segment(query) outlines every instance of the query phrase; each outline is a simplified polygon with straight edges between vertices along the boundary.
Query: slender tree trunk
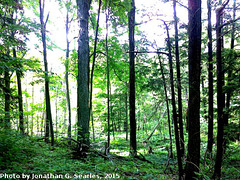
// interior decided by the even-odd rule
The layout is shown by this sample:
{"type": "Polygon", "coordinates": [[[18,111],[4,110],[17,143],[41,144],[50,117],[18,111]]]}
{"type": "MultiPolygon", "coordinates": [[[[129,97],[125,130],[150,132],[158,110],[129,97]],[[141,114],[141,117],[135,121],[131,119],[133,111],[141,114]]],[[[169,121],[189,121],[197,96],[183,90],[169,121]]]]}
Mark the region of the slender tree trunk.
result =
{"type": "Polygon", "coordinates": [[[182,115],[182,98],[181,81],[180,64],[179,52],[178,37],[178,21],[176,11],[176,0],[173,1],[174,12],[174,16],[175,34],[175,47],[176,63],[177,75],[177,79],[178,97],[178,118],[180,134],[180,146],[181,156],[184,157],[184,138],[183,124],[182,115]]]}
{"type": "MultiPolygon", "coordinates": [[[[23,112],[23,103],[22,90],[22,86],[21,79],[22,73],[20,69],[19,70],[20,66],[20,63],[18,63],[18,70],[16,70],[17,81],[18,93],[18,101],[19,117],[19,128],[21,133],[24,134],[24,127],[23,112]]],[[[17,58],[17,56],[15,48],[13,48],[13,57],[16,58],[17,58]]]]}
{"type": "Polygon", "coordinates": [[[168,124],[169,134],[170,144],[170,148],[169,157],[172,158],[173,158],[172,147],[172,139],[171,126],[170,113],[168,100],[167,91],[166,82],[164,73],[162,64],[159,53],[158,55],[160,66],[160,68],[162,76],[164,86],[164,90],[165,98],[167,109],[168,124]]]}
{"type": "MultiPolygon", "coordinates": [[[[71,136],[71,103],[70,99],[69,84],[69,77],[68,79],[69,71],[69,58],[70,50],[69,46],[70,48],[70,43],[68,35],[69,35],[69,10],[67,6],[66,10],[67,8],[66,23],[66,43],[67,45],[66,50],[66,54],[65,71],[66,71],[65,74],[66,91],[67,108],[68,112],[68,137],[70,140],[71,136]]],[[[71,140],[70,141],[69,139],[68,144],[71,145],[71,140]]]]}
{"type": "Polygon", "coordinates": [[[108,131],[108,140],[106,153],[109,153],[110,151],[110,81],[109,66],[109,62],[108,41],[108,22],[109,14],[109,10],[110,9],[106,8],[106,42],[105,46],[106,48],[106,52],[107,68],[107,115],[108,131]]]}
{"type": "MultiPolygon", "coordinates": [[[[89,123],[90,119],[89,108],[89,43],[88,28],[89,12],[90,8],[91,0],[77,0],[77,7],[79,26],[78,52],[78,74],[77,83],[78,81],[77,88],[77,107],[78,129],[78,138],[76,139],[82,143],[88,145],[90,145],[89,133],[89,123]]],[[[83,148],[83,151],[87,150],[87,146],[86,148],[83,148]]]]}
{"type": "Polygon", "coordinates": [[[32,84],[32,114],[31,121],[32,119],[31,126],[31,136],[33,136],[34,122],[34,114],[33,110],[34,104],[34,84],[32,84]]]}
{"type": "Polygon", "coordinates": [[[216,178],[220,178],[221,176],[221,170],[223,153],[224,151],[223,147],[224,143],[224,112],[223,110],[225,106],[225,95],[223,92],[224,78],[224,74],[222,66],[222,58],[221,54],[222,50],[222,40],[221,35],[222,37],[221,30],[221,16],[224,9],[227,4],[228,4],[229,0],[227,2],[223,4],[217,9],[216,10],[216,31],[217,47],[216,51],[217,71],[217,120],[218,124],[217,137],[217,151],[213,177],[216,178]]]}
{"type": "Polygon", "coordinates": [[[175,94],[174,88],[173,71],[172,61],[171,46],[170,41],[169,30],[167,25],[165,21],[164,23],[166,28],[167,34],[167,43],[169,54],[169,59],[170,77],[171,92],[172,102],[172,109],[174,125],[175,137],[177,153],[178,165],[179,175],[179,179],[181,179],[183,175],[182,161],[181,156],[180,144],[178,128],[177,115],[176,109],[175,94]]]}
{"type": "Polygon", "coordinates": [[[208,82],[209,86],[208,95],[208,138],[207,151],[211,153],[212,152],[213,140],[213,102],[213,60],[212,41],[212,32],[211,13],[211,0],[209,0],[207,1],[208,15],[208,82]]]}
{"type": "Polygon", "coordinates": [[[190,179],[197,178],[197,172],[199,172],[200,156],[200,76],[201,70],[200,66],[201,58],[201,0],[188,0],[189,16],[189,23],[188,27],[189,41],[188,55],[189,63],[189,92],[188,115],[189,126],[188,135],[188,150],[187,161],[185,169],[186,173],[186,179],[190,179]]]}
{"type": "MultiPolygon", "coordinates": [[[[58,129],[58,85],[56,88],[57,93],[56,91],[56,95],[55,108],[56,111],[55,114],[56,114],[55,119],[55,129],[56,127],[55,134],[55,138],[57,141],[58,129]]],[[[64,123],[64,127],[65,129],[65,125],[64,123]]]]}
{"type": "Polygon", "coordinates": [[[98,36],[99,22],[100,18],[101,2],[103,1],[99,0],[99,4],[98,13],[96,29],[95,34],[94,49],[93,56],[93,60],[91,73],[90,82],[90,101],[89,99],[90,107],[90,114],[92,126],[93,136],[93,141],[95,141],[95,137],[94,124],[94,119],[92,109],[92,103],[93,87],[93,80],[94,70],[96,58],[96,54],[98,38],[98,36]]]}
{"type": "Polygon", "coordinates": [[[137,154],[136,132],[136,128],[135,101],[135,66],[134,57],[135,59],[134,51],[135,45],[134,38],[135,18],[135,0],[132,0],[131,5],[131,9],[128,15],[129,36],[129,48],[130,54],[129,52],[130,68],[130,78],[129,82],[130,86],[129,103],[130,115],[130,152],[132,156],[136,156],[137,154]]]}
{"type": "MultiPolygon", "coordinates": [[[[26,116],[26,130],[27,130],[26,134],[29,135],[29,122],[28,113],[26,116]]],[[[26,108],[25,106],[26,110],[24,111],[28,112],[28,97],[25,96],[25,100],[26,108]]],[[[27,93],[27,88],[26,86],[25,92],[27,93]]],[[[27,85],[27,82],[26,83],[27,85]]]]}
{"type": "MultiPolygon", "coordinates": [[[[225,123],[225,127],[226,126],[228,125],[229,117],[230,104],[232,92],[230,91],[231,92],[227,92],[226,101],[226,111],[224,119],[225,123]]],[[[231,42],[230,46],[231,50],[234,50],[235,32],[235,22],[233,22],[232,27],[231,38],[231,42]]],[[[233,21],[235,21],[236,17],[236,0],[234,0],[233,5],[233,21]]],[[[227,78],[228,82],[230,82],[232,77],[232,69],[230,66],[228,70],[227,74],[228,72],[228,76],[227,78]]],[[[225,145],[226,147],[226,143],[225,141],[225,145]]],[[[224,148],[226,148],[225,146],[224,148]]]]}
{"type": "MultiPolygon", "coordinates": [[[[114,141],[115,139],[115,134],[113,126],[114,128],[114,118],[111,118],[112,122],[111,121],[112,127],[112,132],[114,141]]],[[[112,114],[112,109],[113,109],[111,105],[111,101],[109,102],[110,112],[110,118],[112,114]]],[[[111,96],[111,83],[109,88],[110,98],[111,96]]]]}
{"type": "Polygon", "coordinates": [[[128,95],[126,91],[125,96],[125,125],[124,123],[125,127],[124,129],[126,133],[126,141],[128,141],[128,100],[127,102],[128,95]]]}
{"type": "Polygon", "coordinates": [[[39,114],[37,114],[37,136],[39,136],[39,114]]]}
{"type": "Polygon", "coordinates": [[[4,91],[5,107],[4,108],[5,112],[4,123],[5,128],[11,128],[10,113],[10,106],[11,102],[10,97],[11,97],[10,82],[10,74],[6,67],[4,70],[4,80],[5,84],[4,91]]]}
{"type": "Polygon", "coordinates": [[[48,69],[47,54],[46,37],[46,25],[48,20],[49,14],[48,15],[46,20],[44,22],[44,13],[45,1],[43,0],[43,4],[42,5],[42,0],[39,0],[40,14],[41,31],[43,47],[43,53],[45,72],[45,92],[46,110],[46,141],[48,141],[49,137],[49,128],[50,126],[51,138],[51,144],[53,147],[54,143],[54,135],[52,118],[51,109],[50,99],[49,84],[48,69]]]}

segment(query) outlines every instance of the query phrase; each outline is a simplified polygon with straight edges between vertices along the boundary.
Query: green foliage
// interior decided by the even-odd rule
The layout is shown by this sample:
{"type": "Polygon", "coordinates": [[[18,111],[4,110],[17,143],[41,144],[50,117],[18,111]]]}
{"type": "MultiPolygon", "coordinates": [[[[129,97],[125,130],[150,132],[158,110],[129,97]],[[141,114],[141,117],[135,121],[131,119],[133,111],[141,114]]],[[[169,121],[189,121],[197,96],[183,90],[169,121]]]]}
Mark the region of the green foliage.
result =
{"type": "Polygon", "coordinates": [[[26,162],[29,157],[31,157],[32,153],[32,148],[30,144],[30,140],[27,138],[25,138],[21,135],[15,131],[8,129],[9,130],[0,129],[0,161],[2,162],[0,165],[0,169],[3,170],[10,168],[10,167],[16,163],[26,162]]]}

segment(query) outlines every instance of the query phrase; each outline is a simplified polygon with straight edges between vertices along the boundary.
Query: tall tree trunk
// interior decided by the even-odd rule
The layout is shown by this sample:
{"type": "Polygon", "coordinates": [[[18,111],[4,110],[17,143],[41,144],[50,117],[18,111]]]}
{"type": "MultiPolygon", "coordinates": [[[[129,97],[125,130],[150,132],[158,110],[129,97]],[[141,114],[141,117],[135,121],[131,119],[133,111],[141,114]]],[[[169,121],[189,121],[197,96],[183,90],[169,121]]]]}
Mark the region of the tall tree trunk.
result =
{"type": "Polygon", "coordinates": [[[223,92],[224,78],[224,74],[222,66],[222,58],[221,54],[222,50],[222,39],[221,28],[222,30],[221,23],[221,16],[223,11],[227,4],[228,4],[229,0],[223,4],[217,9],[216,10],[216,31],[217,47],[216,51],[217,71],[217,120],[218,124],[217,137],[217,151],[213,177],[216,178],[220,178],[221,176],[221,170],[223,153],[224,149],[223,150],[224,140],[224,112],[223,110],[225,106],[225,95],[223,92]]]}
{"type": "MultiPolygon", "coordinates": [[[[22,86],[21,79],[22,73],[20,69],[20,64],[19,62],[17,67],[18,69],[16,71],[17,80],[18,94],[18,101],[19,117],[19,128],[21,133],[23,134],[24,132],[24,127],[23,112],[23,103],[22,90],[22,86]]],[[[15,48],[13,48],[13,57],[16,58],[17,58],[17,56],[15,48]]]]}
{"type": "Polygon", "coordinates": [[[32,106],[31,111],[32,109],[32,114],[31,121],[32,119],[31,126],[31,136],[33,136],[34,122],[34,115],[33,111],[34,105],[34,84],[32,84],[32,106]]]}
{"type": "Polygon", "coordinates": [[[170,144],[170,148],[169,157],[172,158],[173,158],[172,147],[172,139],[171,126],[170,113],[168,100],[167,91],[166,82],[164,73],[162,64],[159,53],[158,55],[160,66],[161,73],[162,77],[164,86],[164,90],[165,98],[167,109],[168,124],[169,134],[170,144]]]}
{"type": "Polygon", "coordinates": [[[129,101],[130,117],[130,152],[132,156],[136,156],[137,154],[136,132],[136,124],[135,105],[135,63],[134,61],[135,57],[134,53],[135,45],[134,39],[135,19],[135,0],[132,0],[131,5],[131,9],[129,13],[128,12],[128,16],[129,36],[129,51],[130,77],[129,83],[130,85],[129,101]]]}
{"type": "MultiPolygon", "coordinates": [[[[78,13],[79,29],[78,50],[78,63],[77,94],[77,107],[78,129],[78,141],[79,141],[84,144],[89,145],[90,145],[89,134],[89,123],[90,119],[89,108],[89,43],[88,28],[89,12],[90,8],[91,0],[77,0],[77,9],[78,13]]],[[[83,149],[84,151],[88,149],[83,149]]]]}
{"type": "Polygon", "coordinates": [[[185,169],[186,173],[186,179],[190,179],[197,178],[197,172],[199,172],[200,156],[200,76],[201,70],[200,66],[201,58],[201,0],[188,0],[189,16],[189,23],[188,27],[189,41],[188,55],[189,63],[189,92],[188,115],[189,126],[188,135],[188,151],[186,167],[185,169]]]}
{"type": "Polygon", "coordinates": [[[53,147],[54,143],[54,135],[52,117],[51,110],[50,97],[49,86],[48,67],[47,56],[46,37],[46,25],[48,21],[49,13],[45,21],[44,20],[44,14],[45,0],[43,0],[43,4],[42,5],[42,0],[39,0],[40,14],[41,31],[43,48],[43,53],[45,72],[45,92],[46,110],[46,141],[50,140],[49,139],[49,128],[50,126],[51,140],[51,144],[53,147]]]}
{"type": "Polygon", "coordinates": [[[107,69],[107,117],[108,129],[108,133],[107,137],[108,135],[107,147],[106,154],[110,152],[110,81],[109,64],[109,60],[108,43],[108,22],[109,14],[109,10],[110,9],[106,8],[106,43],[105,45],[106,49],[106,53],[107,69]]]}
{"type": "Polygon", "coordinates": [[[177,154],[178,164],[179,175],[179,179],[181,179],[183,175],[182,161],[181,156],[182,158],[180,147],[179,136],[179,132],[177,118],[176,106],[175,97],[174,85],[173,74],[172,58],[171,49],[170,39],[169,30],[167,25],[165,21],[164,23],[166,28],[167,34],[167,43],[169,55],[168,57],[169,59],[170,77],[171,92],[172,102],[172,110],[174,126],[175,137],[176,145],[177,154]]]}
{"type": "MultiPolygon", "coordinates": [[[[26,118],[26,132],[27,130],[26,134],[29,135],[29,122],[28,113],[27,113],[26,118]]],[[[26,103],[25,108],[26,108],[25,112],[27,112],[28,112],[28,97],[25,96],[25,105],[26,103]]],[[[26,86],[25,92],[27,93],[27,88],[26,86]]],[[[26,79],[26,83],[27,85],[27,81],[26,79]]]]}
{"type": "Polygon", "coordinates": [[[10,99],[11,95],[10,82],[10,74],[8,69],[6,67],[4,70],[4,83],[5,81],[4,94],[5,105],[4,109],[5,111],[4,124],[5,128],[11,128],[10,113],[10,101],[11,103],[10,99]]]}
{"type": "MultiPolygon", "coordinates": [[[[57,141],[58,129],[58,85],[56,88],[56,94],[55,109],[55,115],[56,113],[55,120],[55,138],[57,141]]],[[[64,123],[64,127],[65,129],[65,125],[64,123]]]]}
{"type": "MultiPolygon", "coordinates": [[[[70,43],[68,35],[69,35],[69,9],[70,8],[66,7],[67,11],[66,20],[66,43],[67,45],[66,50],[66,54],[65,71],[66,71],[65,74],[66,91],[67,108],[68,112],[68,138],[71,139],[71,103],[70,99],[69,84],[69,77],[68,79],[69,71],[69,58],[70,50],[69,46],[70,48],[70,43]]],[[[68,144],[71,145],[71,140],[70,141],[69,139],[68,144]]]]}
{"type": "Polygon", "coordinates": [[[102,1],[100,0],[99,0],[99,4],[98,13],[96,29],[95,34],[94,47],[93,58],[91,74],[90,81],[90,101],[89,99],[90,107],[90,114],[92,126],[93,136],[93,141],[95,141],[95,137],[94,124],[94,119],[92,109],[92,103],[93,87],[93,80],[94,70],[96,58],[96,54],[98,38],[98,33],[99,25],[100,15],[101,5],[102,1]]]}
{"type": "Polygon", "coordinates": [[[211,0],[209,0],[207,1],[208,15],[208,82],[209,86],[208,95],[208,138],[207,151],[211,153],[212,152],[213,140],[213,115],[214,117],[213,110],[213,60],[212,41],[212,34],[211,11],[211,0]]]}
{"type": "MultiPolygon", "coordinates": [[[[227,91],[226,102],[226,111],[224,119],[225,126],[227,126],[228,125],[229,117],[230,104],[232,92],[230,90],[228,93],[227,91]]],[[[235,37],[235,26],[236,26],[235,22],[234,22],[232,24],[231,41],[230,47],[232,51],[233,49],[234,51],[235,37]]],[[[233,4],[233,22],[234,21],[235,21],[236,17],[236,0],[234,0],[233,4]]],[[[230,66],[227,73],[228,73],[227,81],[230,82],[232,77],[232,70],[230,66]]],[[[226,146],[226,141],[225,144],[226,146]]]]}
{"type": "Polygon", "coordinates": [[[181,81],[180,64],[179,52],[178,35],[178,20],[176,12],[176,0],[173,1],[174,12],[174,16],[175,34],[175,47],[176,63],[177,75],[177,79],[178,97],[178,118],[180,134],[180,146],[181,156],[184,157],[184,134],[183,127],[182,110],[182,98],[181,81]]]}
{"type": "Polygon", "coordinates": [[[126,91],[125,96],[125,118],[124,129],[126,133],[126,141],[128,141],[128,100],[127,102],[128,95],[126,91]]]}

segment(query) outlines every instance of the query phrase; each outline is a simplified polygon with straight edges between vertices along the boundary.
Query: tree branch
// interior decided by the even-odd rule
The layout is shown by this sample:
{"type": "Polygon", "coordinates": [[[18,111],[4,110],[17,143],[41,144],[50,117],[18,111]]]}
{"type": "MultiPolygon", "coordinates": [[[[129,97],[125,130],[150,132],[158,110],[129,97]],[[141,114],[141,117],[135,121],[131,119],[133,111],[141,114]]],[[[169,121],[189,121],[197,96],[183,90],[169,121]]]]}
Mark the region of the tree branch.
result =
{"type": "Polygon", "coordinates": [[[46,29],[46,25],[48,21],[50,12],[48,12],[46,20],[44,24],[44,28],[46,29]]]}
{"type": "Polygon", "coordinates": [[[233,23],[239,20],[240,20],[240,17],[236,18],[235,20],[231,20],[221,25],[220,28],[221,28],[228,25],[233,23]]]}
{"type": "Polygon", "coordinates": [[[125,53],[131,53],[132,52],[137,54],[140,53],[150,53],[163,54],[169,56],[169,53],[164,52],[160,51],[144,51],[146,52],[142,51],[128,51],[125,53]]]}

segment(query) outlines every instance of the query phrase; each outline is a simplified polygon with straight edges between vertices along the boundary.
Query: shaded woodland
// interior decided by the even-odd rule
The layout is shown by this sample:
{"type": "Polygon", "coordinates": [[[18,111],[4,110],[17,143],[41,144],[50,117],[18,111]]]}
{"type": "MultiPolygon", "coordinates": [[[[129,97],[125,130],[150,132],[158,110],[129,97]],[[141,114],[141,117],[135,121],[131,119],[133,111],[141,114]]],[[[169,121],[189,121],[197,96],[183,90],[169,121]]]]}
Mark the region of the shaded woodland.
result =
{"type": "Polygon", "coordinates": [[[186,1],[168,0],[151,1],[119,0],[29,0],[1,0],[0,5],[0,158],[0,179],[148,179],[240,179],[240,120],[240,3],[235,0],[216,1],[210,0],[190,0],[186,1]]]}

